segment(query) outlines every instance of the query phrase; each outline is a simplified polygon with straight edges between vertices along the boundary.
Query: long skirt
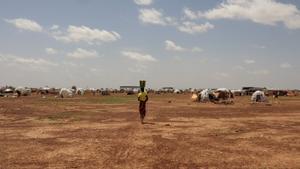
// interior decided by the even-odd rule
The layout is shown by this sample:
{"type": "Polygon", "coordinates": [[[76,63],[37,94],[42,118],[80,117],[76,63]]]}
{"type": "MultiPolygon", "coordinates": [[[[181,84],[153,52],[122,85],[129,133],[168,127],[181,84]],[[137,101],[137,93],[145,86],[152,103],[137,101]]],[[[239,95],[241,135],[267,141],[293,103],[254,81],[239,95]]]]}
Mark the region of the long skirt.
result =
{"type": "Polygon", "coordinates": [[[144,118],[146,114],[146,102],[140,101],[139,107],[140,117],[141,119],[145,119],[144,118]]]}

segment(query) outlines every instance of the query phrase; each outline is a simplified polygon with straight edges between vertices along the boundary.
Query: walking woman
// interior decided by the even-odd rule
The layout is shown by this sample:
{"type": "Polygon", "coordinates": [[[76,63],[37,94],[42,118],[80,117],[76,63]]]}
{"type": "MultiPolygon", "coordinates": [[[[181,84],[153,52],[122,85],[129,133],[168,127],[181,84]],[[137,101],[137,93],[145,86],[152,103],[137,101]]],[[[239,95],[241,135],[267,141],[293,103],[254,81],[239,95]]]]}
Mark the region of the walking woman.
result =
{"type": "Polygon", "coordinates": [[[144,124],[144,119],[146,115],[146,103],[148,100],[148,96],[146,91],[145,90],[144,85],[141,85],[141,90],[139,94],[138,93],[139,109],[141,124],[144,124]]]}

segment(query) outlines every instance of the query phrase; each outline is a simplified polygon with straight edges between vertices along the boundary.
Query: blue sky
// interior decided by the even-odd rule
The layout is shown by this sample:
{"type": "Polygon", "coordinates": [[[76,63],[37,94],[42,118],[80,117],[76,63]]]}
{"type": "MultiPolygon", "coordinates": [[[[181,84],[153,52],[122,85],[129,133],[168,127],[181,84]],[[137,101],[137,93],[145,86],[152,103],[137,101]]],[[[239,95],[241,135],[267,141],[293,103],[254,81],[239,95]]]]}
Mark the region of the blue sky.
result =
{"type": "Polygon", "coordinates": [[[300,82],[299,74],[300,52],[300,1],[294,0],[161,0],[55,0],[48,1],[32,0],[23,1],[10,0],[0,0],[0,85],[46,86],[67,87],[74,85],[82,87],[112,87],[116,88],[120,85],[136,85],[140,79],[147,79],[148,87],[157,88],[164,86],[173,86],[177,88],[185,88],[190,87],[197,88],[216,87],[239,88],[243,86],[264,86],[272,88],[299,88],[300,82]]]}

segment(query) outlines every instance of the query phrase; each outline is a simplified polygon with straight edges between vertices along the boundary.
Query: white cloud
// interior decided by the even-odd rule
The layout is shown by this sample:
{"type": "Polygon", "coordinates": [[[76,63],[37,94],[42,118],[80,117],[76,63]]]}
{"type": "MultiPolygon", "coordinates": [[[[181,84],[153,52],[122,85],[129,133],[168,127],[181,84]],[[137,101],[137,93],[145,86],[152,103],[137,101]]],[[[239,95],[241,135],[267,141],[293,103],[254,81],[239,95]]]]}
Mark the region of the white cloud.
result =
{"type": "Polygon", "coordinates": [[[203,52],[203,49],[198,47],[194,47],[194,49],[193,47],[191,51],[194,52],[203,52]]]}
{"type": "Polygon", "coordinates": [[[194,47],[191,49],[186,48],[176,44],[175,42],[170,40],[166,40],[165,43],[165,49],[169,51],[184,52],[188,51],[191,52],[201,52],[204,50],[198,47],[194,47]]]}
{"type": "Polygon", "coordinates": [[[55,30],[59,29],[59,25],[52,25],[50,29],[51,30],[55,30]]]}
{"type": "Polygon", "coordinates": [[[159,11],[153,8],[149,9],[140,9],[139,20],[144,23],[159,25],[164,25],[162,26],[169,25],[176,25],[176,19],[175,19],[171,17],[165,17],[162,12],[159,11]]]}
{"type": "Polygon", "coordinates": [[[291,68],[293,66],[291,64],[287,63],[284,63],[280,64],[280,67],[283,68],[291,68]]]}
{"type": "Polygon", "coordinates": [[[244,63],[249,64],[254,64],[255,62],[255,60],[246,59],[245,61],[244,59],[244,63]]]}
{"type": "Polygon", "coordinates": [[[216,74],[217,76],[224,77],[225,78],[231,76],[229,74],[222,72],[217,72],[216,74]]]}
{"type": "Polygon", "coordinates": [[[40,65],[55,66],[59,65],[50,61],[48,61],[44,59],[38,58],[40,59],[32,58],[27,58],[17,57],[19,58],[15,58],[14,60],[16,63],[25,64],[33,65],[37,65],[42,66],[40,65]]]}
{"type": "Polygon", "coordinates": [[[231,69],[236,70],[245,70],[245,68],[243,66],[239,65],[235,66],[231,69]]]}
{"type": "Polygon", "coordinates": [[[35,21],[23,18],[18,18],[14,19],[5,19],[6,22],[12,24],[19,29],[30,31],[37,32],[41,32],[43,29],[41,25],[40,25],[36,22],[35,21]]]}
{"type": "Polygon", "coordinates": [[[188,8],[184,8],[183,12],[185,17],[192,20],[199,18],[198,17],[197,13],[194,12],[188,8]]]}
{"type": "Polygon", "coordinates": [[[91,72],[95,72],[93,73],[97,72],[100,72],[101,70],[97,68],[89,68],[90,73],[91,72]]]}
{"type": "Polygon", "coordinates": [[[222,79],[230,78],[230,75],[228,73],[222,72],[216,72],[213,77],[214,79],[219,80],[224,80],[222,79]]]}
{"type": "Polygon", "coordinates": [[[259,46],[260,49],[266,49],[266,46],[259,46]]]}
{"type": "Polygon", "coordinates": [[[186,50],[186,49],[180,46],[175,44],[175,42],[168,40],[166,40],[165,43],[165,49],[169,51],[177,51],[181,52],[186,50]]]}
{"type": "Polygon", "coordinates": [[[110,31],[95,29],[90,28],[86,26],[78,26],[80,27],[70,25],[68,28],[66,33],[65,34],[60,32],[60,33],[53,34],[53,36],[56,40],[60,40],[66,42],[82,42],[80,41],[86,42],[90,44],[98,43],[103,42],[112,42],[121,39],[121,37],[118,33],[114,31],[110,31]]]}
{"type": "Polygon", "coordinates": [[[139,18],[142,22],[147,23],[161,25],[166,25],[166,23],[163,18],[163,14],[155,9],[153,8],[151,9],[141,9],[140,11],[139,18]]]}
{"type": "Polygon", "coordinates": [[[193,22],[191,22],[185,21],[187,22],[183,22],[181,26],[178,27],[178,29],[179,31],[191,34],[199,33],[203,33],[208,31],[209,30],[214,28],[214,25],[213,25],[208,22],[207,22],[204,24],[197,24],[193,22]]]}
{"type": "Polygon", "coordinates": [[[134,0],[134,2],[138,5],[149,5],[153,3],[153,1],[151,0],[134,0]]]}
{"type": "MultiPolygon", "coordinates": [[[[207,22],[204,24],[199,24],[192,22],[186,21],[182,23],[178,23],[178,19],[177,19],[173,17],[165,16],[162,12],[157,10],[153,8],[149,9],[140,9],[139,14],[139,20],[143,23],[158,25],[165,26],[172,26],[176,27],[179,31],[191,34],[202,33],[214,28],[214,25],[210,24],[212,23],[207,22]]],[[[186,12],[189,11],[188,8],[186,12]]]]}
{"type": "Polygon", "coordinates": [[[1,60],[6,62],[11,65],[26,65],[42,67],[45,66],[58,66],[58,64],[41,58],[39,58],[23,57],[7,54],[0,54],[0,58],[1,60]]]}
{"type": "Polygon", "coordinates": [[[283,23],[287,28],[292,29],[300,29],[300,12],[295,5],[291,4],[284,3],[278,2],[275,0],[227,0],[223,2],[215,8],[204,12],[194,12],[188,9],[184,11],[186,17],[191,19],[195,19],[195,17],[199,18],[203,17],[207,19],[224,19],[245,20],[249,20],[253,22],[268,25],[275,25],[279,23],[283,23]]]}
{"type": "Polygon", "coordinates": [[[46,48],[45,51],[47,54],[52,55],[57,54],[57,50],[52,48],[46,48]]]}
{"type": "Polygon", "coordinates": [[[71,62],[67,61],[69,62],[63,61],[65,62],[62,62],[63,65],[73,67],[78,67],[81,66],[75,63],[71,62]]]}
{"type": "Polygon", "coordinates": [[[256,75],[269,75],[270,73],[270,71],[265,69],[261,70],[249,71],[248,72],[249,74],[256,75]]]}
{"type": "Polygon", "coordinates": [[[123,51],[120,53],[124,56],[128,57],[130,59],[142,62],[155,62],[158,60],[156,59],[152,56],[150,54],[146,54],[133,51],[123,51]]]}
{"type": "Polygon", "coordinates": [[[71,58],[80,59],[93,58],[98,57],[98,53],[94,50],[86,50],[81,48],[77,48],[76,50],[67,54],[67,56],[71,58]]]}
{"type": "Polygon", "coordinates": [[[147,70],[147,66],[142,64],[137,64],[133,66],[128,68],[128,72],[129,71],[133,73],[146,73],[147,70]]]}

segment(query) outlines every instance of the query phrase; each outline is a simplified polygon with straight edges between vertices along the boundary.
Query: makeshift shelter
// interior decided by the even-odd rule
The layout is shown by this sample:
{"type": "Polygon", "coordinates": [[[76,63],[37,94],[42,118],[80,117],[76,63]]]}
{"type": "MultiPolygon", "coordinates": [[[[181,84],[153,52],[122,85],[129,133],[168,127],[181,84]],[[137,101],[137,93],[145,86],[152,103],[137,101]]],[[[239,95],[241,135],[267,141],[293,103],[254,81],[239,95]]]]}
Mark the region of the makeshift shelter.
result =
{"type": "Polygon", "coordinates": [[[216,90],[215,89],[214,93],[217,99],[220,100],[227,100],[234,97],[233,96],[233,95],[229,89],[224,88],[220,88],[216,90]]]}
{"type": "Polygon", "coordinates": [[[174,94],[179,94],[183,93],[181,90],[177,89],[175,89],[174,92],[174,94]]]}
{"type": "Polygon", "coordinates": [[[140,86],[120,86],[120,91],[122,92],[126,92],[128,96],[129,95],[132,95],[136,93],[138,93],[138,92],[140,88],[140,86]]]}
{"type": "Polygon", "coordinates": [[[159,90],[163,93],[173,93],[174,92],[174,88],[172,87],[163,87],[159,90]]]}
{"type": "Polygon", "coordinates": [[[13,93],[13,89],[9,88],[8,88],[4,90],[4,93],[13,93]]]}
{"type": "Polygon", "coordinates": [[[200,97],[200,101],[203,102],[211,101],[215,100],[215,97],[212,90],[210,89],[205,89],[201,91],[199,95],[200,97]]]}
{"type": "Polygon", "coordinates": [[[50,90],[50,88],[48,87],[42,87],[38,89],[37,93],[40,94],[49,94],[50,90]]]}
{"type": "Polygon", "coordinates": [[[97,92],[97,89],[93,88],[91,88],[90,87],[89,92],[91,92],[93,96],[95,96],[97,92]]]}
{"type": "Polygon", "coordinates": [[[79,95],[84,95],[85,92],[83,88],[77,88],[76,90],[76,94],[79,95]]]}
{"type": "Polygon", "coordinates": [[[267,102],[267,98],[265,94],[263,94],[265,93],[261,91],[257,91],[253,93],[251,97],[251,101],[254,102],[267,102]]]}
{"type": "Polygon", "coordinates": [[[234,96],[240,96],[244,95],[244,92],[241,90],[231,90],[231,92],[232,92],[234,96]]]}
{"type": "Polygon", "coordinates": [[[59,93],[59,95],[62,99],[63,98],[73,97],[74,93],[73,95],[73,90],[72,89],[62,88],[59,93]]]}
{"type": "Polygon", "coordinates": [[[18,97],[23,96],[27,96],[31,94],[31,89],[23,87],[18,87],[15,89],[15,93],[17,93],[18,97]]]}

